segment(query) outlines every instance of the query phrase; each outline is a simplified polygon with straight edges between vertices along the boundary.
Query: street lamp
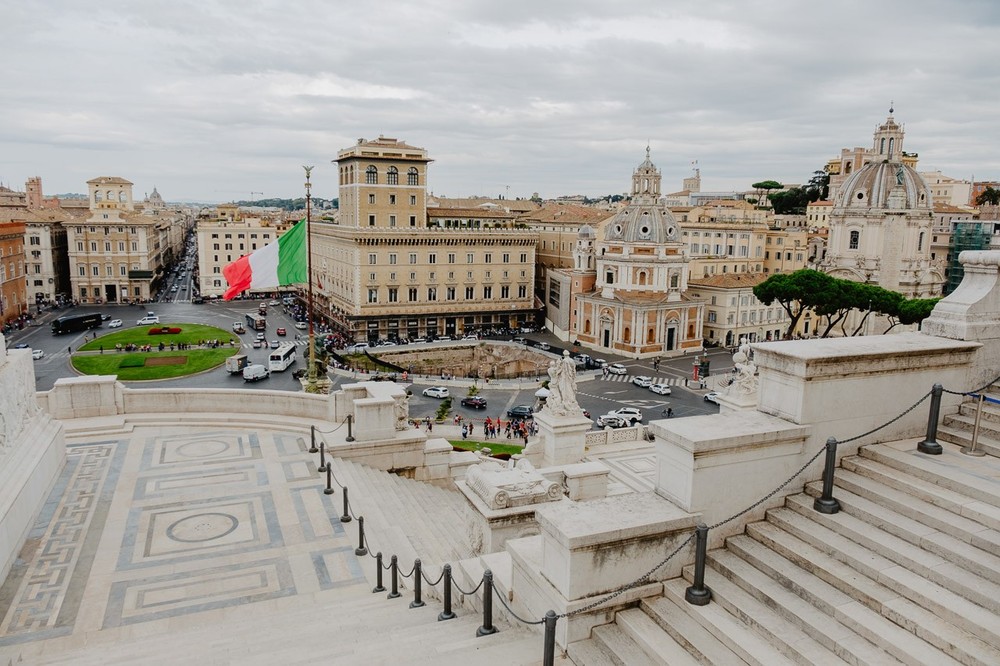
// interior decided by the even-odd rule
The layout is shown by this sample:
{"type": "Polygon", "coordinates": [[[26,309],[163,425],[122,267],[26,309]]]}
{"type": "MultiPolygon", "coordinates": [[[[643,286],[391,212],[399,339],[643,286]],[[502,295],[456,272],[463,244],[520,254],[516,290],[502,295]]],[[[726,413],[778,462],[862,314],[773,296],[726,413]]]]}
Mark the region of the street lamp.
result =
{"type": "Polygon", "coordinates": [[[311,235],[311,172],[314,166],[303,166],[306,176],[305,188],[306,192],[306,210],[307,266],[307,310],[309,357],[307,377],[306,393],[317,393],[317,376],[315,352],[314,322],[313,315],[313,291],[312,268],[311,235]]]}

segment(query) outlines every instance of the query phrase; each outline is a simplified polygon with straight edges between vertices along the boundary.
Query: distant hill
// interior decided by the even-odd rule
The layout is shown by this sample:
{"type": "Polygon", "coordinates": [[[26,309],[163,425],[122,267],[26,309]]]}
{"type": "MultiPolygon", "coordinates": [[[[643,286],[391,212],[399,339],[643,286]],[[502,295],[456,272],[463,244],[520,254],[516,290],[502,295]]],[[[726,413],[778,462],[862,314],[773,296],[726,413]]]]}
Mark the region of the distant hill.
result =
{"type": "MultiPolygon", "coordinates": [[[[238,206],[255,206],[277,208],[288,211],[301,210],[305,208],[306,204],[305,197],[292,199],[276,198],[260,199],[249,201],[243,200],[235,202],[238,206]]],[[[312,197],[311,204],[313,208],[318,210],[338,208],[339,200],[335,199],[329,200],[317,197],[312,197]]]]}

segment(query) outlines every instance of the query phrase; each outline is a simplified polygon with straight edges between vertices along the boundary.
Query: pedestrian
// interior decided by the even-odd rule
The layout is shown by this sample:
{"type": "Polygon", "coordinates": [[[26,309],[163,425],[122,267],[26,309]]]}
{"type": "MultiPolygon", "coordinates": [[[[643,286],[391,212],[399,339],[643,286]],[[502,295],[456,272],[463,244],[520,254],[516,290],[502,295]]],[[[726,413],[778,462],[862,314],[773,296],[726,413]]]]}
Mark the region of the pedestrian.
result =
{"type": "Polygon", "coordinates": [[[100,354],[103,354],[103,345],[101,345],[99,349],[100,349],[100,354]]]}
{"type": "Polygon", "coordinates": [[[72,351],[71,347],[68,347],[68,354],[71,354],[72,352],[72,351]]]}

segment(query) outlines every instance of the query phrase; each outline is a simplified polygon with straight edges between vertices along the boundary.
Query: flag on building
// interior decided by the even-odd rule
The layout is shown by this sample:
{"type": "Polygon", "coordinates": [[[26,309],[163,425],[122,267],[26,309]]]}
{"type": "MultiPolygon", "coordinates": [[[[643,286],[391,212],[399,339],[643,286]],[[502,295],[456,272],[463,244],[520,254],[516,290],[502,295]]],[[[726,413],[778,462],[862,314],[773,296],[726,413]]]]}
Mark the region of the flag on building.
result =
{"type": "Polygon", "coordinates": [[[307,282],[306,223],[302,220],[275,241],[225,266],[221,271],[229,286],[223,296],[224,300],[230,300],[243,291],[249,289],[265,289],[307,282]]]}

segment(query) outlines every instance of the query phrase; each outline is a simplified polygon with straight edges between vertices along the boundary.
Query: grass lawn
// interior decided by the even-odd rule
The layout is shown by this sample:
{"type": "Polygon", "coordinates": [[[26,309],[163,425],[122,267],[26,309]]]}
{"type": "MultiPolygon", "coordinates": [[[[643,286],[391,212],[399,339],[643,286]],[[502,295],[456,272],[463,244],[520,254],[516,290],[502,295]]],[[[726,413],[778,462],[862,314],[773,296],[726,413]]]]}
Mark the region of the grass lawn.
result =
{"type": "Polygon", "coordinates": [[[76,352],[92,352],[83,354],[74,353],[72,357],[73,368],[85,374],[117,375],[119,379],[128,381],[172,378],[197,373],[220,365],[230,356],[240,352],[241,345],[229,347],[229,339],[241,343],[238,335],[217,327],[200,324],[167,322],[159,325],[125,328],[106,333],[80,347],[76,352]],[[152,345],[155,351],[161,342],[168,346],[164,351],[116,353],[114,345],[152,345]],[[162,327],[181,328],[181,333],[149,335],[149,329],[162,327]],[[223,345],[214,349],[196,348],[201,342],[218,339],[223,345]],[[170,351],[169,346],[173,342],[196,346],[190,349],[170,351]],[[103,353],[97,353],[103,348],[103,353]]]}
{"type": "Polygon", "coordinates": [[[490,449],[493,454],[499,454],[503,453],[514,454],[522,453],[523,447],[519,445],[504,444],[494,441],[485,441],[485,442],[466,440],[448,440],[453,447],[471,451],[477,451],[485,447],[490,449]]]}

